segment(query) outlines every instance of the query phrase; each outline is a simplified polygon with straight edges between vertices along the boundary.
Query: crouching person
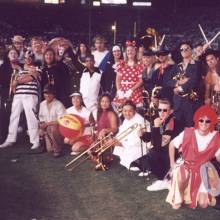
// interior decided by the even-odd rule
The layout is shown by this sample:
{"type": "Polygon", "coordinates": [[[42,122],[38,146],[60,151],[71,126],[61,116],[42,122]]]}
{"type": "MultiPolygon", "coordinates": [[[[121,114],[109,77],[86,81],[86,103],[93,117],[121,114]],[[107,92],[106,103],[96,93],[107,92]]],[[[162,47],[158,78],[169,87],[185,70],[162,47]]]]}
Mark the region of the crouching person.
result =
{"type": "Polygon", "coordinates": [[[217,115],[210,106],[204,105],[197,110],[194,115],[194,127],[187,128],[175,138],[172,141],[169,146],[170,165],[172,169],[172,177],[171,186],[166,201],[171,204],[174,209],[179,209],[184,201],[191,208],[196,208],[197,202],[202,208],[206,208],[209,205],[215,205],[215,199],[214,197],[220,194],[220,180],[217,172],[213,165],[209,161],[215,157],[220,162],[220,136],[219,132],[213,130],[217,122],[217,115]],[[175,147],[182,155],[182,163],[175,163],[175,147]]]}
{"type": "Polygon", "coordinates": [[[119,130],[118,134],[124,133],[127,129],[131,128],[131,132],[117,142],[113,152],[113,154],[119,157],[120,159],[120,164],[124,166],[128,169],[132,171],[137,171],[140,169],[137,167],[133,166],[132,162],[133,162],[139,158],[147,153],[145,143],[142,143],[140,138],[138,134],[138,130],[145,127],[145,123],[148,128],[149,128],[149,122],[145,122],[144,118],[139,114],[136,111],[136,107],[134,103],[129,100],[124,103],[124,104],[122,108],[122,112],[124,119],[123,123],[122,124],[119,128],[119,130]],[[139,126],[135,127],[132,126],[136,124],[139,126]],[[141,145],[144,144],[144,146],[141,145]]]}
{"type": "Polygon", "coordinates": [[[173,112],[171,102],[167,99],[159,99],[158,112],[158,117],[154,119],[153,125],[150,132],[139,132],[143,141],[152,143],[152,147],[148,154],[138,160],[139,167],[143,172],[140,173],[139,176],[147,176],[151,171],[157,178],[157,180],[147,187],[147,191],[157,191],[161,190],[168,189],[168,180],[165,178],[170,168],[169,155],[169,150],[168,146],[174,134],[174,123],[173,112]]]}
{"type": "Polygon", "coordinates": [[[58,129],[58,121],[57,123],[58,118],[64,115],[66,110],[64,106],[60,101],[55,98],[55,89],[53,85],[47,85],[45,86],[44,91],[43,90],[45,100],[41,102],[40,107],[39,115],[40,125],[40,135],[44,137],[45,139],[46,144],[46,148],[48,152],[53,152],[54,157],[58,157],[61,156],[62,151],[62,147],[63,141],[58,129]]]}

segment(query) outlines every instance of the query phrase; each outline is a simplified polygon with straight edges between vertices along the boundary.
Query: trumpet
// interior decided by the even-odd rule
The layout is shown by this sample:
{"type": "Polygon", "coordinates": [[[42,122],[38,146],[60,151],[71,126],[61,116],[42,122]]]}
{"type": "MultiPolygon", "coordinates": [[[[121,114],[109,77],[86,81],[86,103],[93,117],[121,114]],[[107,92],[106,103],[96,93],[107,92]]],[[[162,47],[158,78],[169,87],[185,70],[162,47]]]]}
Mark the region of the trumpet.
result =
{"type": "Polygon", "coordinates": [[[138,123],[135,123],[124,131],[119,134],[114,138],[112,142],[108,143],[108,141],[111,137],[112,138],[113,133],[110,133],[94,144],[75,158],[65,165],[66,169],[67,167],[69,171],[71,171],[77,167],[85,161],[92,156],[96,163],[96,171],[99,167],[100,168],[104,171],[108,169],[105,164],[103,164],[102,160],[102,156],[104,152],[105,152],[111,147],[119,141],[120,141],[125,137],[136,129],[138,128],[138,123]],[[80,158],[86,154],[88,154],[90,155],[83,159],[80,158]],[[82,160],[77,163],[75,162],[80,159],[82,160]],[[72,165],[75,164],[74,166],[72,165]]]}
{"type": "Polygon", "coordinates": [[[181,73],[177,73],[173,78],[173,80],[176,80],[177,81],[185,78],[186,76],[185,72],[179,72],[181,73]]]}

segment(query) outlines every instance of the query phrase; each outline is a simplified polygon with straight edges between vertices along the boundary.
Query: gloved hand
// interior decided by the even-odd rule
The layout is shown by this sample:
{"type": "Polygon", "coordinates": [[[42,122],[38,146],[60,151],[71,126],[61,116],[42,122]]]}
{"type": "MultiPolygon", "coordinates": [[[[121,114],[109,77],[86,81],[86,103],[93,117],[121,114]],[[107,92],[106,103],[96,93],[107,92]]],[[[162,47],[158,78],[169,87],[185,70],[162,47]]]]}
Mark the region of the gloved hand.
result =
{"type": "Polygon", "coordinates": [[[125,93],[123,91],[119,90],[117,90],[117,95],[119,99],[123,99],[125,97],[125,93]]]}
{"type": "Polygon", "coordinates": [[[130,98],[133,92],[130,88],[127,92],[126,90],[124,97],[126,98],[130,98]]]}

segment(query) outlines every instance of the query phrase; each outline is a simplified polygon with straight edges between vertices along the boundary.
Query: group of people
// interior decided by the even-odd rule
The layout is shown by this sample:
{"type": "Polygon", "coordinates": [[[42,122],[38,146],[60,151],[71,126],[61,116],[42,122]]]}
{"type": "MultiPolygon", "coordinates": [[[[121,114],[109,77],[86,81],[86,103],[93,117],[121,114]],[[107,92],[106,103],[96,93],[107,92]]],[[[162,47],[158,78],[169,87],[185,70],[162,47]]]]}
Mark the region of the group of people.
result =
{"type": "Polygon", "coordinates": [[[138,45],[132,40],[127,40],[123,51],[121,45],[114,45],[109,51],[105,46],[105,39],[101,36],[95,36],[94,41],[94,47],[92,52],[84,41],[80,42],[75,52],[67,39],[57,39],[50,42],[44,42],[41,37],[33,37],[28,47],[24,46],[24,37],[17,35],[12,38],[12,44],[8,48],[0,42],[0,135],[1,149],[16,144],[18,127],[27,128],[32,150],[39,149],[41,145],[41,140],[44,140],[46,150],[53,153],[54,157],[61,157],[64,144],[71,146],[71,155],[76,155],[88,149],[96,140],[100,140],[110,134],[114,135],[106,141],[113,147],[112,154],[120,160],[120,164],[131,171],[140,171],[139,176],[147,176],[153,174],[158,179],[147,187],[147,191],[156,191],[170,188],[166,201],[170,203],[174,209],[180,208],[183,202],[189,204],[191,208],[195,208],[198,203],[202,208],[219,203],[220,185],[219,171],[220,151],[220,136],[218,130],[220,107],[220,84],[219,55],[218,51],[207,49],[207,45],[200,46],[201,50],[195,49],[189,41],[183,41],[179,44],[178,51],[174,54],[163,45],[159,48],[145,48],[143,44],[138,45]],[[67,114],[73,114],[82,118],[84,130],[79,137],[62,137],[59,131],[59,118],[67,114]],[[128,130],[128,134],[117,140],[118,134],[128,130]]]}

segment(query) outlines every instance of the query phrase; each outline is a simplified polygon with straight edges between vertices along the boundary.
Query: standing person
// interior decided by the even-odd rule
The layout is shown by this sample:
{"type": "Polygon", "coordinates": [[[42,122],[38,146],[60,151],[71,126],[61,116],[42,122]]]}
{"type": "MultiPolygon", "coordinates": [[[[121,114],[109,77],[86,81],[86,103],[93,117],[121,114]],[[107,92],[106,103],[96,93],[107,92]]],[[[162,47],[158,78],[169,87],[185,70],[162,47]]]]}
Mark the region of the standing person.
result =
{"type": "Polygon", "coordinates": [[[142,57],[142,61],[144,68],[142,75],[143,84],[144,88],[148,93],[149,94],[151,94],[154,87],[154,84],[152,80],[152,77],[155,70],[155,53],[153,51],[149,50],[145,50],[142,57]]]}
{"type": "Polygon", "coordinates": [[[77,58],[77,57],[74,53],[71,47],[69,47],[65,50],[64,51],[62,57],[61,55],[61,60],[58,62],[65,64],[68,70],[69,75],[71,80],[71,92],[78,91],[79,91],[80,83],[80,79],[83,71],[85,67],[77,58]]]}
{"type": "MultiPolygon", "coordinates": [[[[12,107],[11,112],[8,135],[5,141],[0,147],[2,148],[7,147],[13,145],[16,141],[17,137],[17,133],[19,121],[22,111],[24,110],[27,122],[28,132],[29,132],[30,142],[32,145],[31,149],[35,149],[39,147],[38,122],[34,114],[38,111],[39,95],[40,77],[40,73],[32,66],[32,62],[30,62],[29,58],[34,59],[29,56],[27,52],[25,55],[25,70],[27,73],[22,72],[24,71],[18,70],[20,71],[13,81],[12,85],[14,89],[14,95],[12,103],[12,107]]],[[[11,54],[9,51],[9,57],[16,54],[15,51],[11,51],[11,54]]],[[[18,66],[14,64],[14,68],[18,66]]]]}
{"type": "Polygon", "coordinates": [[[124,103],[122,110],[122,113],[124,117],[124,122],[120,125],[118,134],[119,134],[135,124],[138,123],[138,126],[129,134],[127,136],[116,142],[113,154],[119,157],[120,161],[120,164],[130,170],[134,171],[138,171],[140,170],[137,166],[133,166],[132,163],[142,156],[146,154],[146,147],[144,143],[142,143],[138,133],[138,130],[147,126],[148,131],[149,129],[149,123],[145,121],[143,117],[139,114],[136,111],[136,105],[131,101],[129,100],[124,103]]]}
{"type": "Polygon", "coordinates": [[[116,81],[117,95],[114,100],[115,105],[121,105],[124,101],[129,99],[133,101],[137,107],[142,107],[143,103],[142,95],[143,89],[142,90],[143,81],[142,79],[143,65],[138,63],[137,58],[137,53],[136,48],[134,42],[127,41],[126,46],[126,61],[122,61],[118,66],[117,70],[116,81]]]}
{"type": "Polygon", "coordinates": [[[212,100],[217,93],[220,93],[220,66],[219,55],[217,51],[213,50],[209,49],[211,50],[207,50],[205,54],[204,53],[206,64],[207,62],[208,71],[206,75],[205,81],[206,91],[205,96],[205,100],[206,104],[216,104],[212,102],[218,101],[216,100],[212,100]]]}
{"type": "Polygon", "coordinates": [[[167,97],[169,97],[169,99],[173,99],[173,92],[171,88],[167,85],[167,82],[172,79],[172,72],[174,67],[173,63],[171,63],[169,55],[170,53],[170,51],[164,47],[162,48],[160,48],[160,50],[156,52],[156,55],[158,59],[158,63],[152,76],[152,82],[155,88],[156,87],[161,87],[160,93],[161,97],[163,95],[167,97]]]}
{"type": "Polygon", "coordinates": [[[25,54],[24,50],[25,52],[24,44],[25,38],[24,38],[20,35],[16,35],[11,39],[12,41],[13,48],[14,46],[17,51],[18,51],[19,57],[18,56],[19,63],[23,64],[24,62],[24,52],[25,54]]]}
{"type": "Polygon", "coordinates": [[[97,36],[95,36],[93,40],[95,49],[92,53],[92,54],[94,57],[95,63],[95,67],[99,68],[101,72],[105,71],[107,61],[109,60],[109,52],[106,48],[105,44],[106,42],[105,38],[99,35],[97,36]]]}
{"type": "Polygon", "coordinates": [[[115,45],[112,47],[112,51],[108,62],[107,62],[105,71],[102,74],[101,81],[101,85],[102,93],[108,93],[110,94],[112,99],[115,97],[116,93],[116,73],[118,64],[123,60],[123,56],[121,48],[117,45],[115,45]]]}
{"type": "Polygon", "coordinates": [[[220,193],[220,188],[218,184],[220,180],[218,176],[214,175],[216,171],[214,167],[208,165],[210,164],[210,160],[216,157],[219,162],[220,160],[220,134],[216,131],[214,131],[215,124],[217,123],[217,115],[210,106],[204,105],[195,112],[193,120],[194,120],[195,126],[190,128],[187,128],[175,138],[171,141],[169,148],[170,166],[172,170],[172,177],[171,186],[166,201],[171,204],[174,209],[179,209],[184,201],[191,208],[196,208],[197,202],[202,208],[206,208],[208,205],[212,205],[214,199],[212,194],[219,195],[220,193]],[[182,156],[182,163],[178,165],[175,164],[175,149],[178,149],[182,156]]]}
{"type": "Polygon", "coordinates": [[[87,55],[91,54],[91,51],[86,43],[87,42],[81,41],[80,41],[78,45],[78,47],[76,52],[77,60],[84,66],[86,66],[85,59],[87,55]]]}
{"type": "Polygon", "coordinates": [[[75,92],[70,95],[72,102],[72,106],[66,109],[66,113],[68,114],[72,114],[80,116],[84,121],[84,130],[82,136],[77,139],[72,140],[68,138],[65,138],[64,141],[65,143],[70,145],[72,146],[71,151],[72,149],[71,155],[76,155],[85,150],[91,145],[93,140],[91,127],[90,123],[90,119],[91,115],[90,111],[84,106],[82,98],[82,94],[78,92],[75,92]]]}
{"type": "Polygon", "coordinates": [[[10,86],[10,82],[12,71],[13,71],[8,57],[7,58],[6,48],[4,44],[0,42],[0,124],[1,122],[0,131],[0,143],[2,143],[5,139],[7,135],[7,130],[9,121],[10,113],[10,109],[7,108],[7,103],[9,96],[10,86]]]}
{"type": "Polygon", "coordinates": [[[67,67],[64,63],[60,63],[58,64],[55,59],[55,52],[52,48],[48,48],[44,51],[43,58],[43,62],[42,77],[42,87],[43,89],[46,84],[51,84],[55,86],[56,94],[57,99],[61,101],[64,105],[66,107],[72,106],[71,105],[71,103],[69,99],[69,95],[71,94],[71,80],[67,67]]]}
{"type": "Polygon", "coordinates": [[[173,89],[174,95],[174,115],[177,120],[181,123],[181,128],[187,127],[191,127],[193,124],[193,115],[195,110],[196,102],[195,89],[199,80],[198,70],[198,66],[196,62],[192,58],[192,47],[190,42],[182,42],[179,46],[180,54],[181,52],[182,62],[176,65],[173,71],[172,78],[167,84],[173,89]],[[179,73],[180,77],[177,77],[179,73]]]}
{"type": "Polygon", "coordinates": [[[33,52],[35,58],[35,62],[39,65],[42,65],[43,61],[43,41],[41,37],[35,36],[31,38],[31,48],[33,52]]]}
{"type": "Polygon", "coordinates": [[[100,89],[101,74],[99,70],[99,69],[94,66],[95,62],[94,57],[93,55],[87,55],[86,58],[86,67],[83,72],[82,75],[80,82],[80,91],[82,95],[83,99],[83,101],[87,109],[91,112],[97,111],[98,97],[100,89]]]}
{"type": "Polygon", "coordinates": [[[54,157],[58,157],[61,156],[62,152],[62,145],[63,141],[58,128],[58,118],[64,115],[65,113],[65,108],[63,104],[58,100],[55,97],[56,92],[55,91],[55,86],[49,84],[45,86],[43,91],[45,100],[41,102],[40,107],[39,115],[40,125],[39,133],[45,138],[46,146],[46,148],[48,152],[53,152],[54,157]]]}

